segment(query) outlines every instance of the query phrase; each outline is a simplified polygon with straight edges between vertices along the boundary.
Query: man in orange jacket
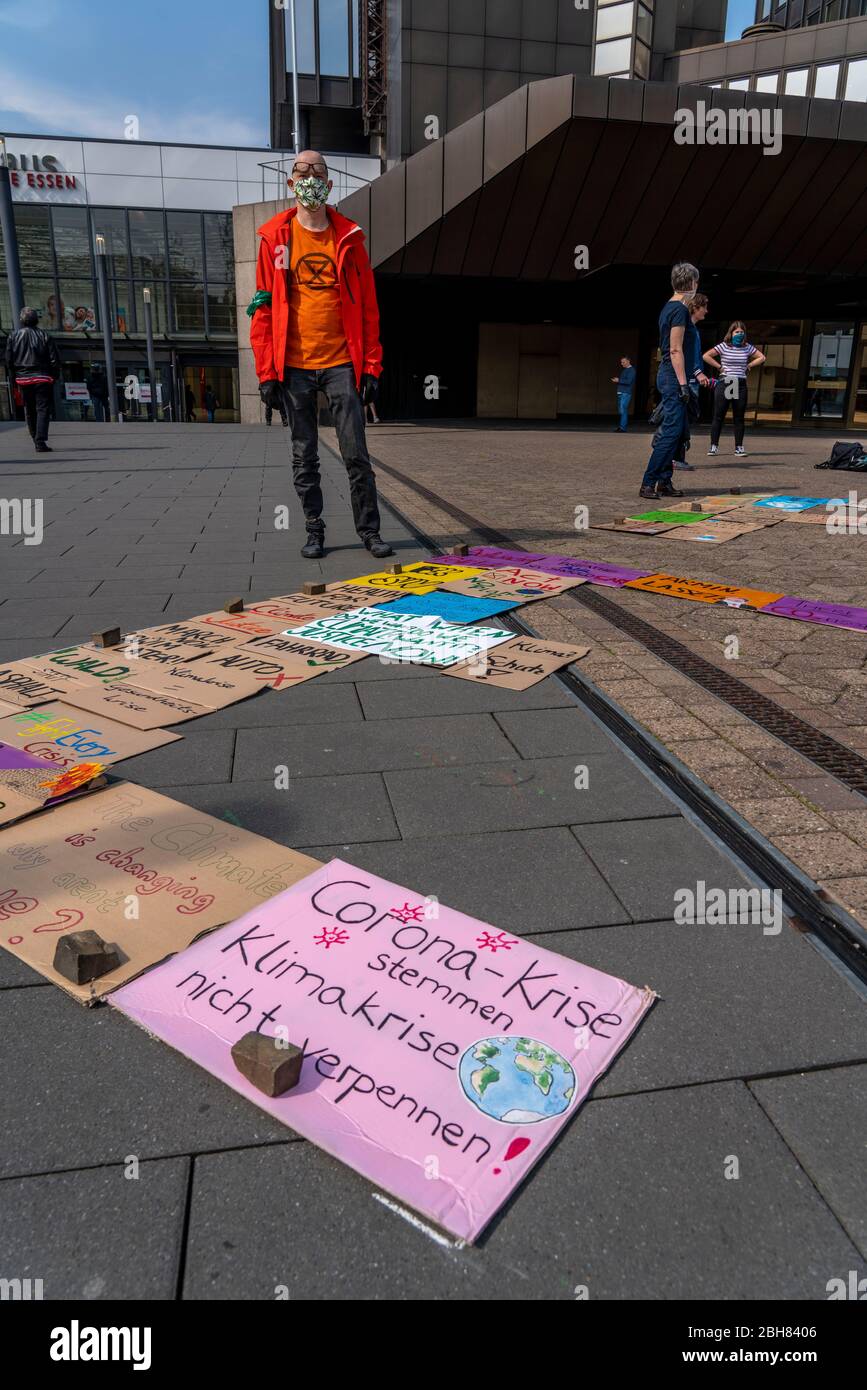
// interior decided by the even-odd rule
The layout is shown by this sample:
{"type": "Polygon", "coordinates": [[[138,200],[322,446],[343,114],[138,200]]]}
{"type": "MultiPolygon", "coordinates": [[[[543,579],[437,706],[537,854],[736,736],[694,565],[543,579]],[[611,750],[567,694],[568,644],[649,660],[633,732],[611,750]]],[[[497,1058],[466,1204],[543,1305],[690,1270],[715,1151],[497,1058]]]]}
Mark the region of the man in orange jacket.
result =
{"type": "Polygon", "coordinates": [[[325,160],[317,150],[297,154],[288,183],[296,198],[296,207],[276,215],[257,230],[261,238],[257,266],[257,292],[248,310],[252,320],[250,336],[263,404],[279,408],[285,399],[291,423],[294,485],[303,509],[308,538],[300,553],[313,560],[324,556],[323,499],[319,473],[317,399],[319,390],[327,397],[348,476],[355,527],[366,548],[378,559],[395,553],[380,537],[380,521],[375,480],[366,445],[364,407],[376,398],[382,362],[375,283],[361,228],[325,204],[332,185],[325,160]]]}

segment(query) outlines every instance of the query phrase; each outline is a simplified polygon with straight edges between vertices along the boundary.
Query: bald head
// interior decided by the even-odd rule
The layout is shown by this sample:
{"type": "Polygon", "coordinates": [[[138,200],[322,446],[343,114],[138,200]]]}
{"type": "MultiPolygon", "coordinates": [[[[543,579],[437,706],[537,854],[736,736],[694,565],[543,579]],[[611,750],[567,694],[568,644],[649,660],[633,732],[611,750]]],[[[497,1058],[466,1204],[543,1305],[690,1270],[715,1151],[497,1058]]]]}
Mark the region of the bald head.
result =
{"type": "Polygon", "coordinates": [[[328,179],[328,168],[326,160],[320,151],[309,149],[299,152],[295,157],[293,163],[293,175],[322,177],[328,179]]]}

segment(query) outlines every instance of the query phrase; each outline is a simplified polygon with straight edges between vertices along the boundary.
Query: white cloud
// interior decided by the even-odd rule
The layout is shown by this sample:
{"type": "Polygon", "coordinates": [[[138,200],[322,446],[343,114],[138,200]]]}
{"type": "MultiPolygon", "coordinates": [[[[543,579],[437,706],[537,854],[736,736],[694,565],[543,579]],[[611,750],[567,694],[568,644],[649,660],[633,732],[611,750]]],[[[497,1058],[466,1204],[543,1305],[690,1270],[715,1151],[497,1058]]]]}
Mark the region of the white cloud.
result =
{"type": "Polygon", "coordinates": [[[178,109],[174,111],[138,109],[134,100],[112,103],[104,98],[99,102],[89,93],[70,92],[34,78],[31,74],[0,67],[0,109],[6,129],[36,134],[41,133],[67,137],[86,136],[107,139],[125,138],[124,119],[131,114],[139,118],[139,139],[235,146],[263,146],[262,131],[248,121],[216,111],[178,109]]]}
{"type": "Polygon", "coordinates": [[[55,27],[62,17],[60,5],[57,0],[43,0],[38,4],[34,4],[27,0],[6,0],[6,3],[0,4],[0,24],[24,31],[40,31],[44,29],[55,27]]]}

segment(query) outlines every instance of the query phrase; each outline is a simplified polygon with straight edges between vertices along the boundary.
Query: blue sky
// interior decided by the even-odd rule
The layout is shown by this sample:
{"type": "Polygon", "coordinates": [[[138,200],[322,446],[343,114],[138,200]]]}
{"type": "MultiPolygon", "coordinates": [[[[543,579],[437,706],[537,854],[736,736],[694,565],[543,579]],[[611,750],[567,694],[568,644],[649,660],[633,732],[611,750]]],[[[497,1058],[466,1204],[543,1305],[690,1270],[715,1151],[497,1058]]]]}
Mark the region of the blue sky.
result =
{"type": "MultiPolygon", "coordinates": [[[[120,138],[124,138],[124,118],[132,114],[139,117],[139,138],[208,144],[269,145],[267,23],[262,0],[119,0],[0,0],[0,130],[120,138]]],[[[754,16],[754,0],[729,0],[727,37],[737,37],[754,16]]]]}

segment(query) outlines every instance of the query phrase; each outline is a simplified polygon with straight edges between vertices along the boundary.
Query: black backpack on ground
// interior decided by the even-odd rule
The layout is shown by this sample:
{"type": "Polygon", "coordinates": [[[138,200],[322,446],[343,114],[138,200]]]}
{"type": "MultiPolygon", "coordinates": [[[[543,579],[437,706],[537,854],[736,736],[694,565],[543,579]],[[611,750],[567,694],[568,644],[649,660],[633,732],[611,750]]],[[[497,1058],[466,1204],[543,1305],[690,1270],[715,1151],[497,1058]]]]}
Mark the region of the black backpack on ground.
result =
{"type": "Polygon", "coordinates": [[[837,441],[834,445],[829,459],[813,466],[817,469],[828,469],[858,471],[867,471],[867,457],[860,442],[851,442],[837,441]]]}

